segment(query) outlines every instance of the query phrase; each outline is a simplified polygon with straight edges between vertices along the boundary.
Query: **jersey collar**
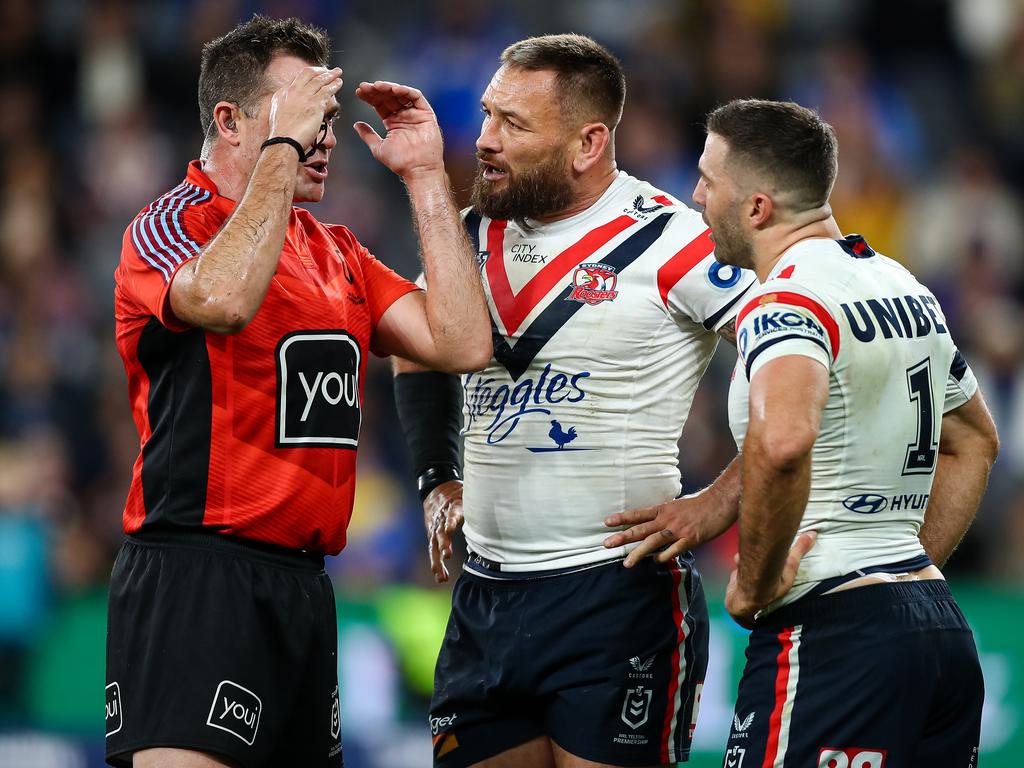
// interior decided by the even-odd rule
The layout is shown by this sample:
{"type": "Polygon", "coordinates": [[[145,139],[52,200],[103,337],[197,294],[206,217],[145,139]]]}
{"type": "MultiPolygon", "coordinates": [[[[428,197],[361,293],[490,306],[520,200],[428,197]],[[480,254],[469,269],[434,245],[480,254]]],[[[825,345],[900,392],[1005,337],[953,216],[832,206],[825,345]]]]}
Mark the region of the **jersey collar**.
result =
{"type": "Polygon", "coordinates": [[[236,202],[228,198],[220,196],[216,185],[202,170],[200,160],[193,160],[188,164],[185,182],[213,193],[210,204],[228,215],[235,209],[236,202]]]}

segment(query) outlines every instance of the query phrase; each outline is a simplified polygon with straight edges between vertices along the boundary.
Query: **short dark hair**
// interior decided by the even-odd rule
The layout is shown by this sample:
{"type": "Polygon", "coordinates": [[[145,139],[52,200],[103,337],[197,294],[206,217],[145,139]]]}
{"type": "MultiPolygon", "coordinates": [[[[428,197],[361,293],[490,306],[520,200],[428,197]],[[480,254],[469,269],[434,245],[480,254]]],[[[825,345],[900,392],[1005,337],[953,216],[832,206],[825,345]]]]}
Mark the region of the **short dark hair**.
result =
{"type": "Polygon", "coordinates": [[[709,115],[706,125],[707,131],[725,138],[728,145],[727,163],[737,163],[769,177],[783,189],[795,195],[794,203],[806,209],[821,206],[828,200],[838,172],[838,145],[834,129],[817,112],[795,103],[752,99],[738,99],[719,107],[709,115]]]}
{"type": "Polygon", "coordinates": [[[206,43],[202,49],[198,96],[201,123],[204,132],[208,131],[213,120],[213,109],[219,101],[236,103],[247,116],[255,116],[256,105],[265,88],[265,72],[272,59],[279,54],[293,55],[315,66],[327,66],[331,42],[325,30],[305,23],[295,17],[282,20],[273,19],[257,14],[224,35],[206,43]]]}
{"type": "Polygon", "coordinates": [[[502,65],[534,71],[549,70],[556,73],[556,82],[564,114],[575,120],[597,120],[606,124],[610,130],[614,130],[621,118],[625,97],[625,78],[619,60],[605,48],[589,37],[576,34],[560,34],[527,38],[508,46],[501,55],[502,65]]]}

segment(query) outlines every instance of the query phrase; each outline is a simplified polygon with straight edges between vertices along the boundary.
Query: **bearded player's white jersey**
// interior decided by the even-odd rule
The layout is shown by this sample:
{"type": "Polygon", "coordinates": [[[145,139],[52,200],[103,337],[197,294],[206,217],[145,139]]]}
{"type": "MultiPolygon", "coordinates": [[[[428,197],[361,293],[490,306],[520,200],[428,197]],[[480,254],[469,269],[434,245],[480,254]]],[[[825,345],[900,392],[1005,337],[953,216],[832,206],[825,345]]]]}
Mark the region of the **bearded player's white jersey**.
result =
{"type": "Polygon", "coordinates": [[[900,264],[874,251],[857,235],[842,240],[806,239],[785,252],[762,285],[745,298],[737,320],[738,361],[730,391],[730,424],[740,451],[747,428],[749,382],[758,369],[773,358],[798,354],[817,360],[829,370],[829,394],[812,457],[810,497],[799,530],[819,532],[816,544],[803,559],[793,590],[771,609],[799,598],[820,581],[876,566],[918,560],[926,555],[917,536],[924,518],[936,464],[941,415],[967,402],[977,390],[976,379],[955,346],[940,307],[933,294],[900,264]]]}
{"type": "Polygon", "coordinates": [[[602,522],[608,514],[673,499],[680,491],[677,444],[698,383],[717,345],[717,330],[735,316],[741,295],[755,282],[753,274],[716,263],[708,229],[697,213],[658,189],[621,172],[603,196],[583,213],[554,223],[521,225],[465,213],[466,227],[477,246],[494,329],[494,357],[487,369],[464,376],[465,487],[464,492],[465,535],[471,551],[510,570],[545,570],[593,563],[622,556],[627,549],[607,550],[601,543],[610,532],[602,522]]]}

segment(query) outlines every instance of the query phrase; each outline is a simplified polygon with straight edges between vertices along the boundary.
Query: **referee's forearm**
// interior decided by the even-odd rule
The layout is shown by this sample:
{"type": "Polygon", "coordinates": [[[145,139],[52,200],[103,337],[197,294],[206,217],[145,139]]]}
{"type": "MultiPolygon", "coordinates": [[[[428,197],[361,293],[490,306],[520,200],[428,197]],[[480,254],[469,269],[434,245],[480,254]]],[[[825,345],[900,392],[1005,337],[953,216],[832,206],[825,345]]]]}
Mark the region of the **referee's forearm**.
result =
{"type": "Polygon", "coordinates": [[[218,234],[204,247],[197,258],[184,266],[172,289],[172,309],[181,320],[219,332],[232,333],[242,330],[257,312],[262,303],[280,258],[294,195],[296,159],[294,150],[286,145],[275,145],[262,152],[241,200],[218,234]]]}

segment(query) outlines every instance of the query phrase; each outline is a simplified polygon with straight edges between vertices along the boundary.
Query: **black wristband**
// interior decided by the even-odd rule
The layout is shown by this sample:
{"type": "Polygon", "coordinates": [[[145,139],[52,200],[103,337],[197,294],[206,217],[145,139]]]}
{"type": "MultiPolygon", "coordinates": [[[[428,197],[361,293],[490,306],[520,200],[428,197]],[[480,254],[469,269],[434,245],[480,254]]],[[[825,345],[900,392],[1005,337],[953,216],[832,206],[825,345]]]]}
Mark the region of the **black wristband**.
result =
{"type": "Polygon", "coordinates": [[[287,144],[293,147],[299,155],[299,161],[304,162],[309,157],[298,141],[290,137],[283,136],[269,138],[261,144],[261,151],[272,145],[281,144],[287,144]]]}
{"type": "Polygon", "coordinates": [[[447,468],[447,473],[424,493],[422,479],[419,483],[421,494],[425,495],[437,485],[448,480],[461,478],[460,432],[462,407],[462,386],[458,376],[435,372],[401,373],[393,379],[396,408],[406,439],[416,476],[421,479],[430,469],[447,468]]]}
{"type": "Polygon", "coordinates": [[[451,480],[463,480],[458,467],[451,465],[438,465],[430,467],[418,476],[417,481],[418,490],[421,501],[424,501],[431,492],[440,485],[451,480]]]}

